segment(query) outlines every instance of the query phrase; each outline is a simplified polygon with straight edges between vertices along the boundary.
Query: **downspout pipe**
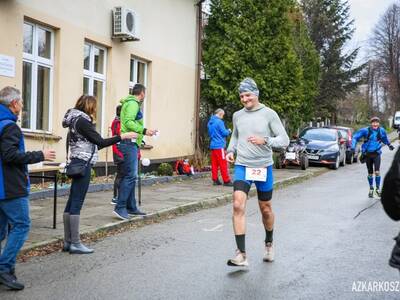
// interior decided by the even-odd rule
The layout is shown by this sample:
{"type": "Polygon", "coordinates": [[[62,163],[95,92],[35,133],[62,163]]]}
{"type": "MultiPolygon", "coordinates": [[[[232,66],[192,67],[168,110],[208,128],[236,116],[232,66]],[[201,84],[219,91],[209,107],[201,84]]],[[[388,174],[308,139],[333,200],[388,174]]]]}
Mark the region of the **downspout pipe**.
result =
{"type": "Polygon", "coordinates": [[[195,117],[194,115],[195,123],[195,153],[200,149],[200,107],[201,85],[201,73],[202,51],[202,43],[203,27],[202,20],[203,22],[202,11],[202,5],[205,0],[201,0],[196,3],[197,9],[197,51],[196,74],[196,80],[195,87],[196,85],[195,98],[195,117]]]}

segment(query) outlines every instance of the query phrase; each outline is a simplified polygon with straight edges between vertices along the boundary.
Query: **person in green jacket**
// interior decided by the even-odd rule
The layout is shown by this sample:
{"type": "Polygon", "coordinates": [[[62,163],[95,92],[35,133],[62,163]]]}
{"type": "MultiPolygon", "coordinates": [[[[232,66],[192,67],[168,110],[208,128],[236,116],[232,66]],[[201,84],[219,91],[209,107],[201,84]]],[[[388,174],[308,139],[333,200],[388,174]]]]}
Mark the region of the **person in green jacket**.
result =
{"type": "Polygon", "coordinates": [[[120,150],[123,154],[124,160],[122,164],[122,175],[119,188],[117,203],[113,212],[117,217],[123,220],[129,219],[129,215],[145,215],[145,213],[139,210],[137,207],[135,196],[135,185],[137,176],[138,162],[138,148],[141,144],[144,136],[153,136],[156,132],[156,130],[148,129],[144,128],[143,119],[143,115],[140,109],[145,97],[146,88],[141,84],[137,84],[133,87],[132,94],[120,100],[122,106],[120,118],[121,124],[121,134],[129,132],[135,132],[139,135],[135,139],[120,141],[120,150]]]}

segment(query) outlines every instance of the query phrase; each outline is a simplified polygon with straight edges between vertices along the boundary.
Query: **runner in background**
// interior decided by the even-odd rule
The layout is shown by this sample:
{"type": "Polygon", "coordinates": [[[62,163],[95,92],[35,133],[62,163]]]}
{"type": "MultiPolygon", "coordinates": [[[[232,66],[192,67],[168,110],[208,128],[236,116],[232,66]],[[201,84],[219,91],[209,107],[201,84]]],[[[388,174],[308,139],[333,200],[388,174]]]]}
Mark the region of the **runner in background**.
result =
{"type": "Polygon", "coordinates": [[[372,117],[370,120],[371,126],[363,128],[356,132],[353,136],[352,145],[352,150],[354,154],[357,143],[359,142],[363,137],[364,141],[361,148],[361,156],[360,161],[366,163],[368,174],[369,193],[368,194],[369,198],[374,198],[374,191],[377,197],[381,197],[380,187],[381,181],[380,170],[382,149],[382,144],[388,145],[389,149],[393,150],[394,148],[388,139],[385,129],[382,127],[380,127],[380,119],[377,117],[372,117]],[[374,174],[375,176],[375,190],[374,187],[374,174]]]}

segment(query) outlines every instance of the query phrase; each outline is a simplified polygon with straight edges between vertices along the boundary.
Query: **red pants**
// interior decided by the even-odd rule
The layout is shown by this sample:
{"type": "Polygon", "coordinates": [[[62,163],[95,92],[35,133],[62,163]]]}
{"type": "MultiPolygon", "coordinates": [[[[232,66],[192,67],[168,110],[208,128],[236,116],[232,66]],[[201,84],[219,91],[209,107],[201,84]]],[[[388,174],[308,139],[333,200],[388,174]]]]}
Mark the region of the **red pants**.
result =
{"type": "Polygon", "coordinates": [[[211,158],[212,176],[212,180],[214,181],[218,180],[218,168],[220,168],[221,175],[224,183],[226,183],[230,182],[230,178],[228,170],[228,163],[226,159],[226,154],[224,149],[213,149],[215,150],[211,150],[211,158]]]}

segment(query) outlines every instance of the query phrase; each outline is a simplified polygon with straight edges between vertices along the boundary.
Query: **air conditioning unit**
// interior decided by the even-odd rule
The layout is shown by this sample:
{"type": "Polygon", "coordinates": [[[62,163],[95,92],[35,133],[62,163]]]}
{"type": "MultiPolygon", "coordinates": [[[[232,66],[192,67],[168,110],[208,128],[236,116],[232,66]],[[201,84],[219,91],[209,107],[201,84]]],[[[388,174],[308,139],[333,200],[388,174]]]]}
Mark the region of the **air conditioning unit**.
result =
{"type": "Polygon", "coordinates": [[[138,15],[133,10],[123,7],[119,6],[114,8],[112,13],[113,19],[112,17],[113,33],[113,38],[118,38],[122,41],[140,41],[139,34],[139,24],[138,15]]]}

